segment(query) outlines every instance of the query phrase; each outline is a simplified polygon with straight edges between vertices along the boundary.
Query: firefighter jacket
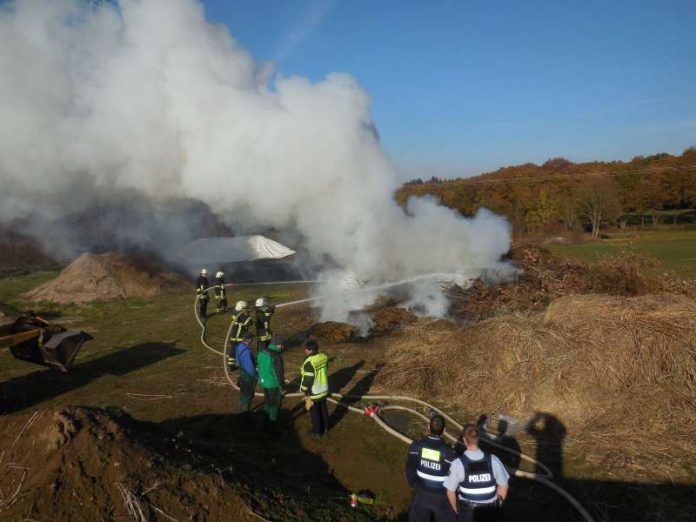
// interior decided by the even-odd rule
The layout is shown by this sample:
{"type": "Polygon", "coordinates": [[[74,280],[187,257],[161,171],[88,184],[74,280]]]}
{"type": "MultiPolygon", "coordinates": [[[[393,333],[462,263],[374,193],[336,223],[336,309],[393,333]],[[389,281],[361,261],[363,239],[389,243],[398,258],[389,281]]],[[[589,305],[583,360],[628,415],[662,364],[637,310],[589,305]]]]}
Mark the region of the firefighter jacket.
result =
{"type": "Polygon", "coordinates": [[[256,309],[255,323],[256,327],[257,337],[259,341],[268,341],[272,338],[271,321],[272,316],[275,310],[275,306],[266,306],[256,309]]]}
{"type": "Polygon", "coordinates": [[[200,300],[208,300],[209,296],[208,293],[209,287],[209,283],[207,277],[203,276],[199,276],[196,281],[196,292],[198,297],[199,295],[200,300]]]}
{"type": "Polygon", "coordinates": [[[247,332],[253,321],[250,315],[245,311],[237,312],[233,317],[230,334],[230,339],[234,342],[241,342],[243,339],[243,335],[247,332]]]}

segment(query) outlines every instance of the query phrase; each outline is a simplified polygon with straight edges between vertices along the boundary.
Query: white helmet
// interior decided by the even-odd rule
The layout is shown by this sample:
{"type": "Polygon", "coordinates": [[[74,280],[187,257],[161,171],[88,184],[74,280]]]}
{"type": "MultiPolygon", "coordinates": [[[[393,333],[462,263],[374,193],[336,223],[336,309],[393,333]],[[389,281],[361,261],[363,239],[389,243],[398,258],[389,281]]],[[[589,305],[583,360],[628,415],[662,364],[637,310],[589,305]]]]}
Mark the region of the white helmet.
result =
{"type": "Polygon", "coordinates": [[[255,307],[260,308],[267,306],[269,303],[269,299],[265,297],[261,297],[256,299],[255,303],[255,307]]]}
{"type": "Polygon", "coordinates": [[[225,274],[221,271],[218,271],[216,274],[216,278],[222,278],[224,275],[225,274]]]}
{"type": "Polygon", "coordinates": [[[235,305],[234,310],[238,312],[240,312],[244,310],[248,307],[248,305],[246,301],[238,301],[235,305]]]}
{"type": "Polygon", "coordinates": [[[206,276],[208,272],[207,273],[207,269],[203,268],[202,270],[201,268],[200,274],[204,276],[206,276]]]}

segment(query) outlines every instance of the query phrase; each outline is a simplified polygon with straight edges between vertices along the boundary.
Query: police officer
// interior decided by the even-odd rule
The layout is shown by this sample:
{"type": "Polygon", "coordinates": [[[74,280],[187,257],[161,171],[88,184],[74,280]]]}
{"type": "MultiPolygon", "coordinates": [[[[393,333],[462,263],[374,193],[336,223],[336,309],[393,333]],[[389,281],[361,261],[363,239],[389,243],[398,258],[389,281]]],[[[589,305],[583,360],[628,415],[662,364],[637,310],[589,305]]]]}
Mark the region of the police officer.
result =
{"type": "Polygon", "coordinates": [[[445,419],[438,414],[430,418],[428,436],[411,444],[409,448],[405,471],[408,483],[414,490],[414,496],[409,509],[409,522],[430,522],[432,515],[434,522],[455,522],[455,514],[448,501],[444,482],[449,472],[451,462],[455,459],[455,454],[453,449],[443,441],[442,435],[445,428],[445,419]]]}
{"type": "Polygon", "coordinates": [[[221,270],[216,273],[216,283],[214,289],[217,307],[217,312],[219,313],[225,310],[228,304],[227,299],[227,291],[225,285],[224,274],[221,270]]]}
{"type": "MultiPolygon", "coordinates": [[[[253,321],[248,309],[248,305],[246,301],[238,301],[235,305],[230,328],[230,337],[227,345],[234,348],[237,344],[242,342],[245,334],[250,333],[249,330],[253,321]]],[[[235,364],[235,359],[231,354],[233,351],[227,354],[227,363],[230,368],[234,368],[235,364]]]]}
{"type": "Polygon", "coordinates": [[[209,282],[207,278],[207,269],[203,268],[200,272],[199,276],[196,281],[196,291],[198,299],[198,305],[199,317],[203,320],[205,320],[207,316],[207,309],[209,297],[208,290],[209,292],[209,282]]]}
{"type": "Polygon", "coordinates": [[[310,339],[304,343],[305,358],[301,367],[301,376],[300,391],[305,394],[305,402],[308,407],[311,420],[311,435],[318,438],[322,437],[328,430],[329,416],[328,417],[327,399],[329,392],[328,369],[328,357],[324,354],[319,352],[319,347],[316,340],[310,339]]]}
{"type": "Polygon", "coordinates": [[[475,425],[468,425],[464,427],[463,440],[466,449],[463,455],[452,463],[449,474],[444,483],[450,505],[457,514],[457,522],[476,522],[496,520],[500,506],[507,495],[509,476],[502,463],[496,456],[479,449],[480,431],[475,425]]]}
{"type": "Polygon", "coordinates": [[[275,311],[275,306],[271,305],[268,298],[264,297],[261,297],[255,300],[255,308],[256,312],[255,317],[255,322],[258,346],[259,351],[264,347],[268,345],[273,335],[271,327],[271,318],[275,311]]]}

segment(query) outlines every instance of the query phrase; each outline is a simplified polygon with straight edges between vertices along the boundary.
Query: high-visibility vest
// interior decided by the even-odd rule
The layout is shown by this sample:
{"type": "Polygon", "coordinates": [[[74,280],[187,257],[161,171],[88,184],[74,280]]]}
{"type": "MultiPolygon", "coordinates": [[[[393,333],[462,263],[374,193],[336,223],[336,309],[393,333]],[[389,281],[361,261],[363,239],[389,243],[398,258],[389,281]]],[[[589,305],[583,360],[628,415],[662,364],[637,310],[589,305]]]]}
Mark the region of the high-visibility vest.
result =
{"type": "Polygon", "coordinates": [[[309,356],[305,359],[301,368],[301,373],[302,381],[304,382],[305,377],[314,377],[311,389],[307,390],[301,383],[301,391],[305,392],[309,390],[309,395],[312,400],[317,400],[327,397],[329,393],[328,372],[328,357],[322,353],[309,356]],[[311,365],[311,370],[306,369],[307,362],[311,365]]]}
{"type": "Polygon", "coordinates": [[[492,459],[491,454],[484,452],[484,458],[480,460],[471,460],[466,455],[462,455],[460,459],[463,465],[465,473],[464,481],[459,484],[458,489],[458,497],[462,501],[474,504],[488,504],[494,502],[497,497],[497,484],[493,475],[492,459]]]}

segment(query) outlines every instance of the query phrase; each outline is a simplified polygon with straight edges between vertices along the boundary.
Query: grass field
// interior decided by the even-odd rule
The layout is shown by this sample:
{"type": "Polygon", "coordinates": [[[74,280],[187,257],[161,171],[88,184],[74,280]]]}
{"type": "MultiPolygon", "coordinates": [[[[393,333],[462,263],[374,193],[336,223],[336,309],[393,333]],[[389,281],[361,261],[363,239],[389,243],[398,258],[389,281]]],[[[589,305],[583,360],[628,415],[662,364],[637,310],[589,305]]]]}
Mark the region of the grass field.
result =
{"type": "Polygon", "coordinates": [[[553,245],[549,248],[555,253],[575,257],[587,261],[593,261],[604,255],[618,255],[624,253],[634,253],[656,258],[660,263],[658,271],[663,272],[672,271],[683,277],[696,277],[696,228],[680,230],[661,230],[642,232],[636,234],[622,233],[610,234],[609,239],[568,245],[553,245]]]}
{"type": "MultiPolygon", "coordinates": [[[[221,358],[205,349],[199,342],[200,330],[193,317],[193,293],[180,293],[148,301],[135,299],[83,305],[28,304],[17,298],[20,294],[56,276],[57,272],[43,272],[23,276],[0,279],[0,301],[21,311],[29,308],[71,328],[83,329],[95,337],[85,345],[68,375],[14,359],[7,350],[0,354],[0,409],[13,415],[28,416],[38,409],[77,405],[120,408],[137,420],[152,423],[161,429],[185,438],[241,468],[256,469],[259,475],[268,472],[299,499],[310,486],[320,491],[324,486],[333,497],[344,495],[347,510],[349,492],[366,488],[377,493],[380,502],[379,513],[391,508],[397,513],[405,509],[410,493],[400,470],[407,448],[364,417],[330,407],[332,430],[328,441],[316,441],[307,436],[309,421],[306,415],[298,415],[299,399],[287,399],[281,419],[293,428],[284,434],[282,444],[274,445],[259,443],[259,430],[244,427],[236,414],[238,397],[225,380],[221,358]]],[[[344,347],[328,347],[332,382],[336,389],[359,389],[374,367],[362,356],[367,352],[344,347]]],[[[279,303],[306,296],[306,289],[298,285],[274,285],[261,287],[241,287],[231,292],[231,300],[243,299],[252,301],[262,293],[279,303]]],[[[274,321],[276,330],[286,336],[304,332],[315,320],[309,309],[297,307],[278,310],[274,321]]],[[[221,350],[230,315],[217,315],[209,319],[209,343],[221,350]]],[[[303,354],[297,345],[286,352],[286,376],[296,381],[303,354]]],[[[351,520],[348,512],[342,519],[351,520]]],[[[254,422],[261,421],[260,412],[254,422]]]]}
{"type": "MultiPolygon", "coordinates": [[[[147,301],[134,299],[83,305],[34,305],[20,301],[18,295],[56,276],[57,272],[42,272],[24,276],[0,279],[0,301],[21,310],[33,307],[37,313],[47,313],[58,322],[90,332],[95,338],[85,345],[69,375],[16,360],[7,352],[0,355],[0,405],[11,415],[27,419],[35,410],[80,405],[122,409],[136,420],[151,424],[155,433],[165,433],[169,439],[184,438],[199,451],[216,455],[222,467],[235,465],[254,484],[270,483],[302,502],[311,489],[313,495],[326,495],[347,507],[347,492],[366,489],[376,493],[379,504],[363,514],[371,520],[404,520],[411,492],[402,474],[407,446],[385,433],[368,418],[330,407],[332,429],[327,439],[318,441],[307,436],[308,422],[297,399],[287,399],[281,419],[287,428],[279,442],[265,441],[256,427],[250,427],[235,413],[238,397],[225,380],[221,357],[206,350],[199,342],[200,330],[193,317],[193,290],[147,301]]],[[[346,393],[388,394],[391,390],[375,385],[375,377],[385,363],[385,348],[391,340],[387,337],[364,343],[321,345],[329,356],[332,389],[346,393]]],[[[564,454],[565,483],[586,502],[593,502],[593,490],[614,491],[616,505],[624,505],[637,488],[636,483],[612,483],[615,478],[630,480],[634,477],[602,475],[597,481],[597,469],[576,446],[569,444],[564,454]]],[[[534,483],[517,481],[509,505],[512,513],[504,520],[577,521],[579,516],[559,497],[534,483]]],[[[306,286],[278,284],[260,287],[248,286],[232,289],[229,301],[248,300],[267,294],[276,304],[306,296],[306,286]]],[[[276,331],[288,337],[304,333],[317,319],[309,308],[297,306],[279,309],[274,321],[276,331]]],[[[627,238],[617,238],[599,243],[572,246],[588,259],[594,259],[602,246],[605,253],[619,252],[627,238]]],[[[458,404],[437,404],[463,422],[476,418],[476,396],[458,404]]],[[[209,343],[221,349],[230,316],[218,315],[209,318],[209,343]]],[[[666,233],[650,238],[629,239],[635,244],[662,242],[678,252],[680,243],[694,241],[694,237],[680,232],[672,236],[666,233]]],[[[287,378],[295,381],[303,355],[298,345],[293,342],[285,357],[287,378]]],[[[411,417],[392,420],[413,437],[424,435],[424,423],[411,417]]],[[[533,439],[521,433],[516,442],[531,456],[537,448],[533,439]]],[[[317,516],[311,520],[353,520],[351,510],[325,518],[317,516]]],[[[654,494],[673,495],[672,489],[650,486],[654,494]]],[[[264,506],[263,496],[255,496],[255,505],[264,506]]],[[[597,521],[627,519],[598,516],[597,521]]],[[[593,506],[593,511],[602,511],[601,503],[593,506]]],[[[264,512],[274,513],[271,504],[264,512]]]]}

